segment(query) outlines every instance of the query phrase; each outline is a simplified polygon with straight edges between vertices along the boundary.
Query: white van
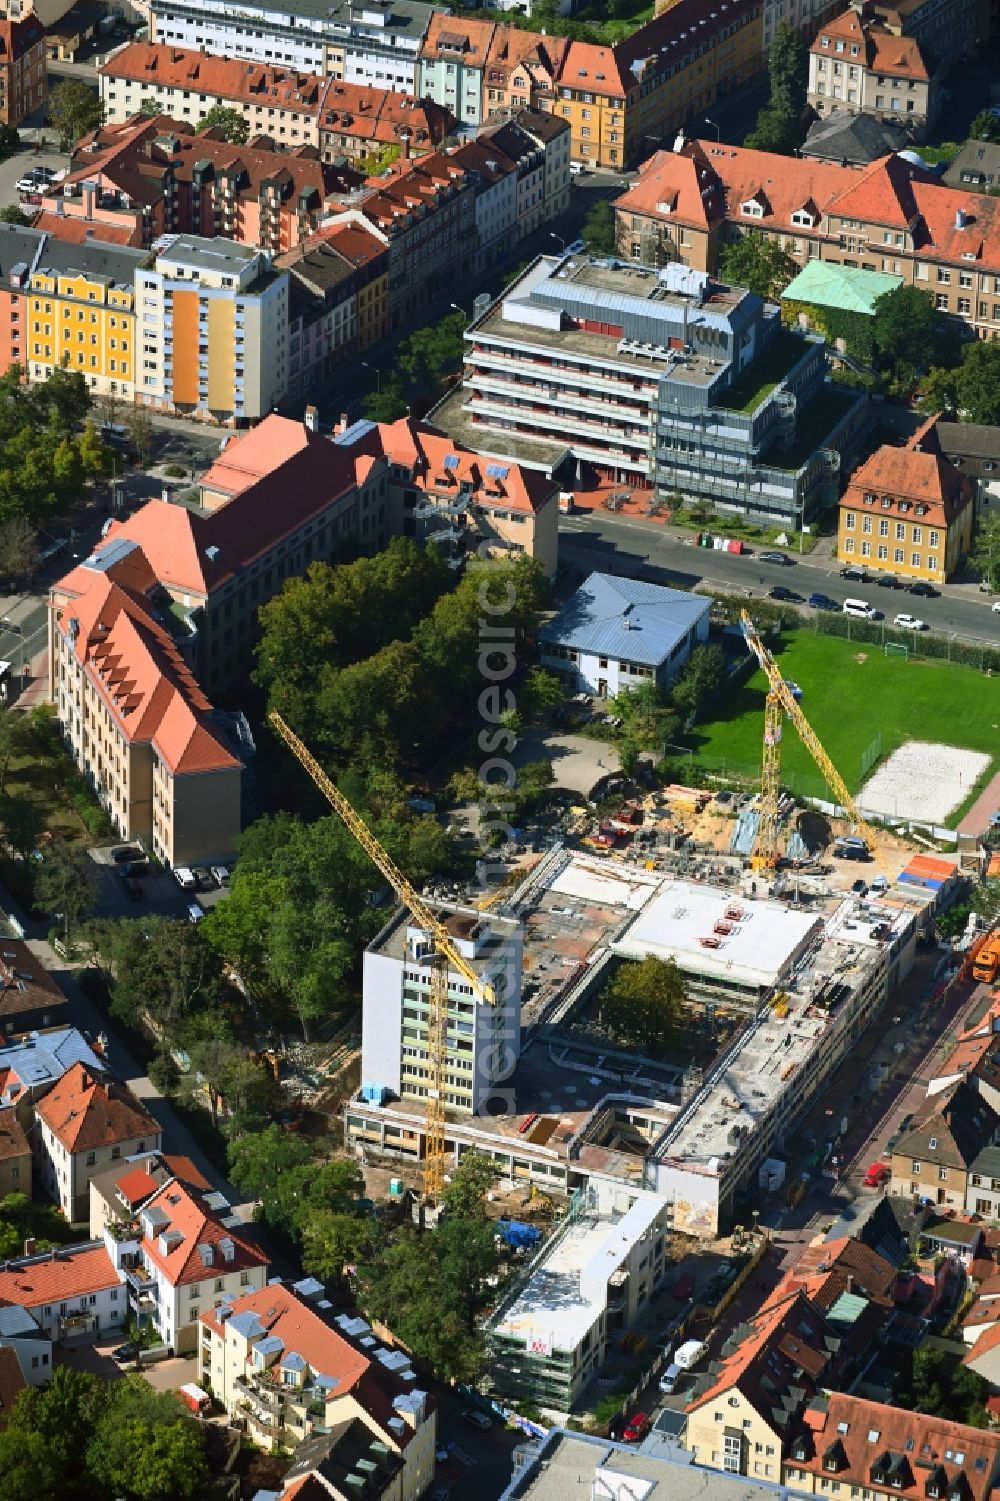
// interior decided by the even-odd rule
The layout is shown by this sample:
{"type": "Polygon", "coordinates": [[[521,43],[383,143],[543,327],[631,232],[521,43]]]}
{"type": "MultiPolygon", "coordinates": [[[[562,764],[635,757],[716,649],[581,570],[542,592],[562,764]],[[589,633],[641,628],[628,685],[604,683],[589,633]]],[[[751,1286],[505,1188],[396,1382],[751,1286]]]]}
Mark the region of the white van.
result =
{"type": "Polygon", "coordinates": [[[671,1363],[661,1377],[659,1383],[659,1389],[662,1394],[667,1395],[673,1394],[683,1373],[681,1367],[675,1363],[671,1363]]]}
{"type": "Polygon", "coordinates": [[[843,613],[847,615],[869,619],[874,619],[876,613],[873,607],[863,600],[849,598],[844,600],[842,608],[843,613]]]}
{"type": "Polygon", "coordinates": [[[681,1345],[675,1353],[674,1358],[674,1363],[683,1370],[691,1370],[707,1353],[707,1344],[697,1340],[690,1340],[681,1345]]]}
{"type": "Polygon", "coordinates": [[[569,164],[569,171],[572,176],[577,176],[582,175],[585,171],[585,164],[581,161],[575,160],[571,160],[569,164]]]}

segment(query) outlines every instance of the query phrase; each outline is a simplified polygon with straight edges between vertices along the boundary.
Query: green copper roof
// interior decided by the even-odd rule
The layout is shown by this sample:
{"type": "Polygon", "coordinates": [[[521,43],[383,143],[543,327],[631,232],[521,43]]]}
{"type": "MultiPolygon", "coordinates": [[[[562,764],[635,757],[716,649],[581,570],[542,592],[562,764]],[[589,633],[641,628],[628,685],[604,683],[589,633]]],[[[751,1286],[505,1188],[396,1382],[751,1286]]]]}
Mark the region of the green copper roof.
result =
{"type": "Polygon", "coordinates": [[[881,296],[903,284],[900,276],[865,270],[810,259],[804,270],[789,284],[781,295],[782,299],[871,315],[875,301],[881,296]]]}

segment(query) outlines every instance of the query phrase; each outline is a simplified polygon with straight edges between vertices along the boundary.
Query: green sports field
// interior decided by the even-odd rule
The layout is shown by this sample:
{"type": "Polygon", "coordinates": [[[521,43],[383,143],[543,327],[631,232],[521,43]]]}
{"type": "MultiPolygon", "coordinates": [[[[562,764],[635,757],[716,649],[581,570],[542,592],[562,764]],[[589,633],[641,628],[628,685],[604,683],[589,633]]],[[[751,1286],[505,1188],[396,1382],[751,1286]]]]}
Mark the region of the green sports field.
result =
{"type": "MultiPolygon", "coordinates": [[[[770,644],[785,677],[798,683],[803,691],[800,706],[852,792],[862,784],[862,757],[880,733],[883,759],[909,739],[928,740],[982,752],[993,758],[992,772],[1000,755],[1000,678],[988,678],[971,667],[940,661],[924,662],[884,656],[881,647],[850,642],[804,630],[787,632],[779,645],[770,644]]],[[[725,716],[696,726],[684,742],[700,765],[752,780],[759,776],[766,678],[760,670],[724,704],[725,716]]],[[[782,752],[782,779],[792,791],[811,796],[824,796],[823,779],[791,725],[786,722],[782,752]]]]}

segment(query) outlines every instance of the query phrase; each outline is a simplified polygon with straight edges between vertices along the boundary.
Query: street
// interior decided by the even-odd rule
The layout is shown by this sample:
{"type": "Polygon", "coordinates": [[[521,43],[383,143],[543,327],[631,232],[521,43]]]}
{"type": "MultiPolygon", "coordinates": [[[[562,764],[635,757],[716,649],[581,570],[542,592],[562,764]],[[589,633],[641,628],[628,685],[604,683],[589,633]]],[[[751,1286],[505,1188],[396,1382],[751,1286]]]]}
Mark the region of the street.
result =
{"type": "MultiPolygon", "coordinates": [[[[1000,642],[1000,614],[992,613],[992,597],[979,592],[977,583],[944,585],[939,598],[929,599],[868,584],[849,583],[839,578],[840,561],[830,556],[827,549],[800,557],[791,555],[792,566],[761,562],[758,557],[697,549],[692,531],[679,536],[656,523],[597,512],[584,516],[560,516],[560,558],[582,570],[647,576],[655,582],[693,587],[697,582],[725,593],[751,593],[758,600],[779,583],[806,598],[813,592],[823,592],[841,603],[845,597],[861,597],[885,613],[890,625],[895,612],[908,612],[924,619],[933,632],[994,645],[1000,642]]],[[[713,522],[712,529],[725,533],[724,517],[713,522]]],[[[816,612],[805,609],[810,618],[816,612]]]]}

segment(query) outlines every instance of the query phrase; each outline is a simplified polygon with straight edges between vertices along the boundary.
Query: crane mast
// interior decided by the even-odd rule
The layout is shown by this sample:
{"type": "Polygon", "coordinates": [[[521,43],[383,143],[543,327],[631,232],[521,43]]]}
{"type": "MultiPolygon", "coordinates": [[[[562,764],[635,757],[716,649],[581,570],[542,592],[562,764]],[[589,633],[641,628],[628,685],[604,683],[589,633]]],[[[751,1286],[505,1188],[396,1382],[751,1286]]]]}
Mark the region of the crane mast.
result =
{"type": "Polygon", "coordinates": [[[443,1192],[445,1159],[445,1098],[447,1055],[448,990],[449,969],[457,971],[487,1004],[497,1004],[494,988],[479,975],[457,947],[447,929],[401,871],[347,799],[278,712],[270,712],[269,721],[397,895],[419,927],[428,933],[433,951],[428,999],[427,1040],[428,1083],[424,1172],[424,1191],[427,1201],[438,1203],[443,1192]]]}
{"type": "Polygon", "coordinates": [[[777,863],[778,806],[780,795],[780,750],[782,713],[791,719],[802,742],[812,757],[837,801],[845,808],[857,833],[864,841],[872,858],[882,867],[884,863],[878,838],[863,816],[837,769],[826,752],[785,681],[778,665],[762,640],[749,614],[744,609],[741,613],[741,624],[746,641],[768,679],[769,688],[765,708],[765,726],[761,790],[761,814],[752,861],[754,869],[774,868],[777,863]]]}

